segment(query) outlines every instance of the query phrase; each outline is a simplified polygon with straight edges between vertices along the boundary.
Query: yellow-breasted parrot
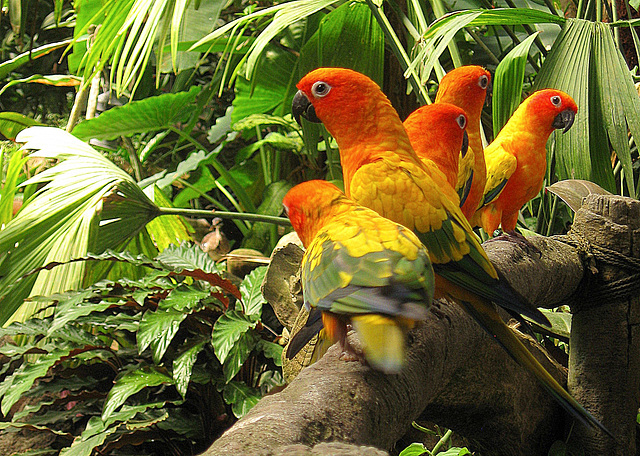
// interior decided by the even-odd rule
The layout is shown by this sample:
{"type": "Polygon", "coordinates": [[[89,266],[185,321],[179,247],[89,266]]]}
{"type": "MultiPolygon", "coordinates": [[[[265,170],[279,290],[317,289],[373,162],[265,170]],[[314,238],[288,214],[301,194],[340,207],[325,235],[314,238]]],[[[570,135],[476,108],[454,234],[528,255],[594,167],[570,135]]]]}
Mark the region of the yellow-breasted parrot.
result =
{"type": "Polygon", "coordinates": [[[413,230],[428,249],[435,274],[435,297],[449,298],[463,306],[494,339],[499,342],[514,359],[533,374],[567,411],[583,422],[606,431],[604,427],[588,412],[554,379],[525,347],[500,317],[492,301],[508,309],[529,316],[547,325],[546,317],[526,304],[498,275],[457,204],[459,198],[441,171],[424,166],[411,147],[407,134],[397,113],[375,82],[358,72],[341,68],[319,68],[305,75],[297,85],[299,90],[292,101],[292,114],[298,119],[302,116],[311,121],[322,122],[336,140],[339,146],[346,194],[363,206],[369,207],[384,216],[413,230]]]}
{"type": "Polygon", "coordinates": [[[519,211],[523,205],[541,191],[547,167],[546,154],[546,144],[549,137],[555,129],[562,129],[564,133],[572,126],[577,110],[576,102],[564,92],[552,89],[544,89],[536,92],[523,101],[494,140],[485,150],[487,177],[484,193],[483,207],[475,214],[479,223],[490,236],[501,225],[504,232],[514,233],[519,211]]]}
{"type": "Polygon", "coordinates": [[[469,150],[464,158],[460,162],[460,168],[458,180],[459,187],[471,177],[472,181],[469,193],[462,207],[463,214],[470,222],[475,212],[482,203],[485,184],[485,161],[480,130],[480,120],[482,109],[491,86],[491,74],[484,68],[474,65],[466,65],[457,68],[447,73],[440,82],[436,96],[436,103],[446,102],[462,108],[466,113],[468,120],[467,133],[469,137],[469,150]]]}
{"type": "Polygon", "coordinates": [[[427,251],[412,231],[379,215],[374,211],[357,204],[330,182],[314,180],[294,186],[283,199],[285,210],[306,250],[302,260],[301,280],[305,305],[311,310],[307,324],[291,339],[286,357],[291,358],[324,326],[324,335],[333,342],[339,340],[344,348],[350,350],[346,342],[347,324],[351,324],[361,342],[366,361],[375,369],[388,373],[398,373],[403,366],[405,355],[405,334],[418,321],[425,320],[433,297],[434,281],[433,271],[427,251]]]}
{"type": "Polygon", "coordinates": [[[470,173],[466,181],[458,181],[460,156],[464,160],[467,154],[469,143],[468,135],[465,130],[468,124],[466,115],[463,109],[451,104],[445,102],[422,106],[411,113],[403,123],[411,142],[412,147],[423,162],[428,166],[427,160],[433,161],[444,174],[449,184],[454,187],[460,198],[460,206],[463,206],[471,187],[473,173],[470,173]]]}

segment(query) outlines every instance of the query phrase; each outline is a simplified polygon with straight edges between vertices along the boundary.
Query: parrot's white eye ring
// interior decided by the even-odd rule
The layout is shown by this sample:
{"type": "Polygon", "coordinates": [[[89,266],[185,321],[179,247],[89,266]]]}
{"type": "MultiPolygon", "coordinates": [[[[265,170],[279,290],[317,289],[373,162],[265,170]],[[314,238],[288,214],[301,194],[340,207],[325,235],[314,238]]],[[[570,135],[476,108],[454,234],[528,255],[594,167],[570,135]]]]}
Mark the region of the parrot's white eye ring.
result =
{"type": "Polygon", "coordinates": [[[456,121],[460,128],[463,129],[466,127],[467,123],[467,119],[465,115],[464,114],[460,114],[456,119],[456,121]]]}
{"type": "Polygon", "coordinates": [[[550,98],[550,100],[553,106],[558,107],[560,107],[562,103],[562,100],[560,96],[555,95],[550,98]]]}
{"type": "Polygon", "coordinates": [[[482,75],[478,80],[478,86],[482,88],[482,89],[486,89],[488,87],[489,79],[487,75],[482,75]]]}
{"type": "Polygon", "coordinates": [[[325,96],[329,93],[331,89],[330,85],[323,81],[316,81],[312,86],[311,91],[314,97],[321,98],[325,96]]]}

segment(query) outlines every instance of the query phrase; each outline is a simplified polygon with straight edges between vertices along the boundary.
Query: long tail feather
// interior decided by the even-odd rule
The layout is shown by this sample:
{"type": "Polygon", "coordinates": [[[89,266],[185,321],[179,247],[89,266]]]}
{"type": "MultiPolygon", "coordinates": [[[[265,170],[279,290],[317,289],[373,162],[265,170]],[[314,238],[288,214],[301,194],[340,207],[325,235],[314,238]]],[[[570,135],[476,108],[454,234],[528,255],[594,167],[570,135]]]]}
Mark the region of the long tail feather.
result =
{"type": "Polygon", "coordinates": [[[465,309],[507,352],[514,360],[535,376],[538,381],[556,400],[569,414],[588,426],[599,429],[614,438],[610,431],[606,428],[565,390],[549,373],[525,347],[510,328],[505,324],[497,312],[493,304],[479,299],[465,301],[459,301],[465,309]]]}
{"type": "Polygon", "coordinates": [[[405,350],[405,339],[404,332],[397,319],[375,314],[366,314],[352,317],[351,321],[354,328],[363,347],[366,361],[374,368],[386,373],[398,373],[404,364],[405,350]]]}

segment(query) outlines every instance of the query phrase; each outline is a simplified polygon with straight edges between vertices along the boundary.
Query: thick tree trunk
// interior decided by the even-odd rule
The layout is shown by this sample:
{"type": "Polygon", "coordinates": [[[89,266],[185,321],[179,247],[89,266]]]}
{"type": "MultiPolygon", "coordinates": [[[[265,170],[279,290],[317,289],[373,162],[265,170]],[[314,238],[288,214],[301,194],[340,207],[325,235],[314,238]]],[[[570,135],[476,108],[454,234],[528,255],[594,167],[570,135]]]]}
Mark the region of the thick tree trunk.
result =
{"type": "MultiPolygon", "coordinates": [[[[584,427],[575,427],[575,436],[583,445],[586,454],[636,455],[635,440],[636,417],[638,410],[638,393],[640,389],[640,334],[638,324],[640,320],[640,296],[618,300],[613,298],[613,289],[606,297],[595,301],[589,298],[594,295],[587,289],[571,308],[573,313],[569,363],[569,390],[575,398],[594,414],[616,437],[617,441],[614,445],[609,438],[584,427]]],[[[640,202],[622,197],[591,195],[585,201],[582,208],[576,215],[572,231],[593,245],[610,249],[629,257],[640,258],[640,202]]],[[[628,272],[607,264],[603,261],[597,261],[596,286],[618,280],[628,276],[628,272]]],[[[636,269],[632,271],[637,274],[640,270],[636,269]]]]}
{"type": "MultiPolygon", "coordinates": [[[[265,455],[280,454],[287,445],[301,444],[311,447],[319,442],[332,441],[389,449],[406,431],[413,419],[425,419],[447,426],[469,439],[473,447],[484,455],[546,455],[552,443],[563,436],[570,422],[551,397],[455,304],[436,301],[425,324],[410,333],[407,366],[400,375],[390,376],[376,372],[358,363],[339,361],[339,348],[335,346],[317,363],[303,370],[286,389],[263,399],[242,419],[211,446],[205,454],[219,456],[245,454],[265,455]]],[[[633,439],[638,386],[638,359],[636,333],[637,300],[632,300],[609,316],[610,305],[578,310],[574,324],[574,335],[572,341],[572,392],[579,401],[615,433],[625,450],[614,454],[633,454],[633,439]],[[605,332],[600,351],[592,346],[599,332],[605,332]]],[[[532,249],[502,238],[485,244],[490,258],[518,291],[539,307],[554,307],[578,292],[583,284],[583,268],[577,250],[561,242],[536,236],[531,239],[532,249]]],[[[614,224],[601,221],[602,229],[581,223],[582,212],[599,210],[609,216],[616,212],[628,243],[619,251],[637,254],[640,218],[637,202],[623,201],[635,208],[624,214],[610,210],[615,204],[615,197],[610,204],[591,204],[577,216],[575,230],[607,232],[614,224]]],[[[588,445],[585,454],[612,454],[614,445],[607,436],[593,433],[576,422],[572,432],[578,443],[588,445]]],[[[546,357],[543,349],[530,338],[520,335],[543,365],[560,380],[565,371],[546,357]]]]}

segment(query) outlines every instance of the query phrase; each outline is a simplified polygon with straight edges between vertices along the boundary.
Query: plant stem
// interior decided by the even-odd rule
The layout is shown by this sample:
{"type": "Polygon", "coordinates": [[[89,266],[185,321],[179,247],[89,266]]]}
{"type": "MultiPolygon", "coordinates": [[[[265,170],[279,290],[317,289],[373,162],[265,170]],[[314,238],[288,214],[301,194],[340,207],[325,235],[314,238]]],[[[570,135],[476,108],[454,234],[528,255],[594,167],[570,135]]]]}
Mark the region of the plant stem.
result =
{"type": "MultiPolygon", "coordinates": [[[[222,165],[215,157],[210,157],[211,163],[215,170],[222,176],[238,198],[246,211],[252,212],[256,211],[255,205],[244,189],[222,165]]],[[[176,127],[170,126],[169,129],[177,134],[182,138],[183,138],[196,147],[197,150],[206,150],[202,145],[188,134],[176,127]]]]}
{"type": "MultiPolygon", "coordinates": [[[[189,188],[195,192],[201,197],[205,199],[215,206],[216,206],[224,211],[227,209],[222,203],[217,200],[201,190],[184,179],[179,178],[175,180],[184,186],[189,188]]],[[[251,227],[246,221],[238,220],[233,220],[243,236],[247,235],[251,227]]]]}
{"type": "Polygon", "coordinates": [[[492,61],[497,65],[501,62],[500,61],[490,49],[484,43],[475,31],[467,29],[466,31],[472,38],[487,54],[492,61]]]}
{"type": "Polygon", "coordinates": [[[269,223],[282,226],[291,226],[290,221],[286,218],[282,217],[265,215],[253,213],[228,212],[204,210],[181,208],[177,208],[159,207],[159,215],[178,215],[188,217],[199,217],[212,219],[218,217],[223,219],[240,220],[269,223]]]}
{"type": "Polygon", "coordinates": [[[272,181],[270,172],[269,159],[266,152],[264,144],[261,140],[263,139],[261,130],[259,126],[255,127],[256,134],[259,144],[259,153],[261,160],[263,175],[265,186],[268,186],[272,181]]]}
{"type": "Polygon", "coordinates": [[[556,214],[558,199],[558,198],[554,193],[553,197],[553,201],[551,211],[549,217],[549,221],[547,225],[547,228],[545,236],[550,236],[553,224],[554,219],[556,214]]]}
{"type": "Polygon", "coordinates": [[[431,451],[432,454],[437,454],[442,447],[448,442],[453,434],[452,430],[448,429],[444,435],[437,443],[431,451]]]}
{"type": "Polygon", "coordinates": [[[136,181],[140,182],[143,178],[143,169],[136,150],[130,138],[123,136],[121,138],[124,147],[127,151],[129,155],[129,159],[133,170],[136,181]]]}

